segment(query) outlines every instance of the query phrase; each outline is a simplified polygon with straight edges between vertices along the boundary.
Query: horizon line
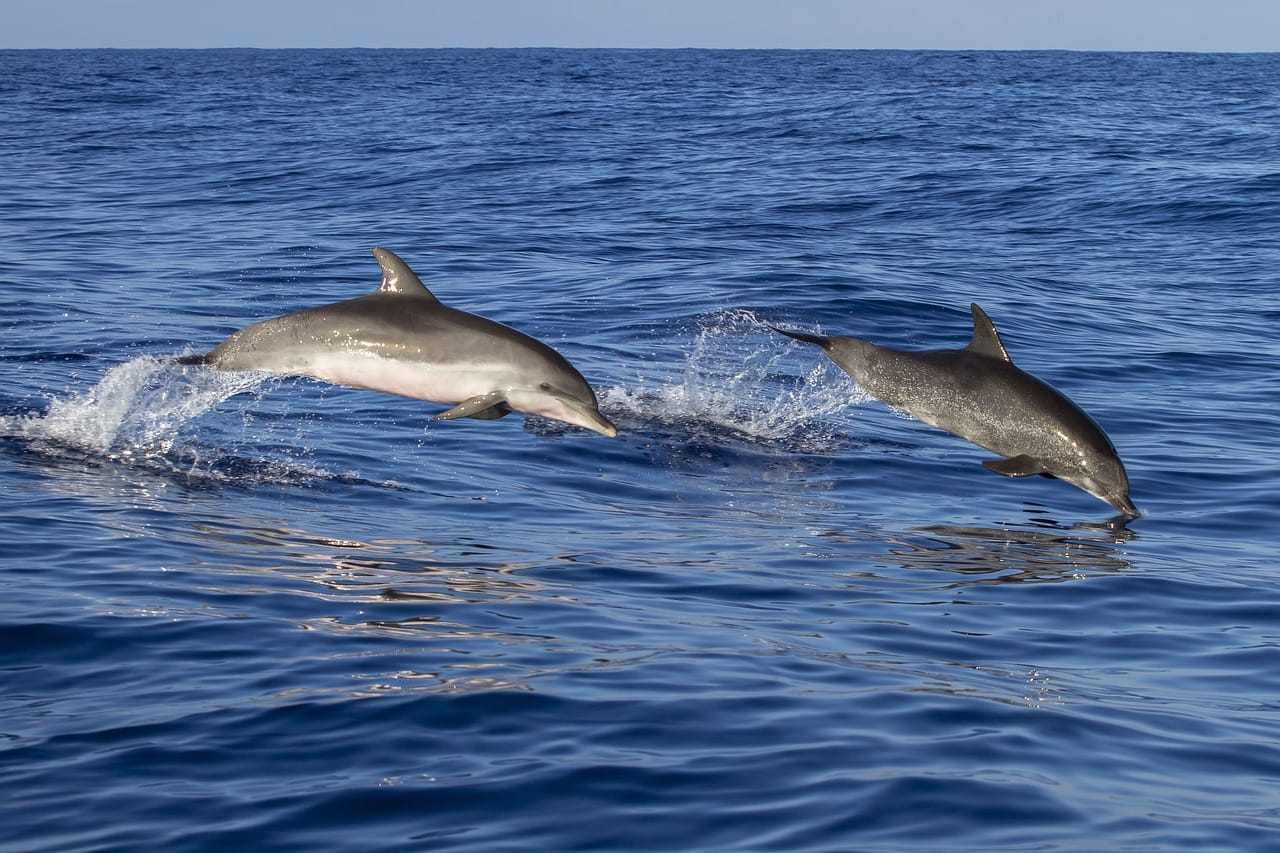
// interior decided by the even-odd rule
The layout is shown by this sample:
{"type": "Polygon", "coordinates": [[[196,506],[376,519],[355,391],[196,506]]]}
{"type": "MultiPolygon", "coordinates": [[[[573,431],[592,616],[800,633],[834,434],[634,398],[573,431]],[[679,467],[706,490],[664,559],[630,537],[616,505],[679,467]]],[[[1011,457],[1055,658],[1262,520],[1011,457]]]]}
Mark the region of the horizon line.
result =
{"type": "Polygon", "coordinates": [[[712,51],[725,52],[903,52],[926,53],[1075,53],[1130,54],[1271,55],[1280,52],[1273,50],[1182,48],[992,47],[764,47],[757,46],[713,47],[692,45],[682,46],[489,45],[417,46],[323,45],[298,46],[226,45],[191,46],[99,46],[55,47],[45,46],[11,47],[0,46],[0,51],[273,51],[295,50],[302,51],[354,50],[377,51],[587,51],[674,52],[712,51]]]}

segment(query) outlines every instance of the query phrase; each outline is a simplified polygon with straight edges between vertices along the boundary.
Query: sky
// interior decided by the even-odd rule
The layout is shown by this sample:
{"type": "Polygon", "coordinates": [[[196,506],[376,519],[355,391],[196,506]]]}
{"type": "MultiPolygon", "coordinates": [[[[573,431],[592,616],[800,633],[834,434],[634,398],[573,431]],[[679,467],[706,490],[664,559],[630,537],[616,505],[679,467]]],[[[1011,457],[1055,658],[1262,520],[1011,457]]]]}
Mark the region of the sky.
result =
{"type": "Polygon", "coordinates": [[[1280,0],[192,0],[0,0],[0,48],[409,47],[614,47],[992,49],[1147,50],[1251,52],[1280,51],[1280,0]]]}

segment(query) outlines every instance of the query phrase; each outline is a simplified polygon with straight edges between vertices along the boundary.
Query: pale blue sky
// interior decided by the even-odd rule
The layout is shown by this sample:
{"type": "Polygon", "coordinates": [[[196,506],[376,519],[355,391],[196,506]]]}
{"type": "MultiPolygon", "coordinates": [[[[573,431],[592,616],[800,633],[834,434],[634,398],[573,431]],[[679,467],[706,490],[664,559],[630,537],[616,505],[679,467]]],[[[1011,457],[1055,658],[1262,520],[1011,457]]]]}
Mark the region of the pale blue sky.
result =
{"type": "Polygon", "coordinates": [[[194,0],[0,0],[0,48],[63,47],[496,47],[519,46],[628,47],[1173,50],[1192,51],[1280,51],[1280,0],[194,0]]]}

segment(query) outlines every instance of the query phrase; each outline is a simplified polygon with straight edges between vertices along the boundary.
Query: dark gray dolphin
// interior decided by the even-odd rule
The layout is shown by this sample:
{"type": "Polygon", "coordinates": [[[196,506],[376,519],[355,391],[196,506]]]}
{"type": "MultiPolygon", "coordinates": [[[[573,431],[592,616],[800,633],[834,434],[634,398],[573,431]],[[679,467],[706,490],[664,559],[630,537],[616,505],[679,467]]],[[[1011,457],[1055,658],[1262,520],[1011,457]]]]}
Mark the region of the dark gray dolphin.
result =
{"type": "Polygon", "coordinates": [[[965,349],[912,352],[892,350],[855,338],[818,335],[775,329],[786,336],[818,345],[863,388],[888,405],[1000,455],[1002,459],[982,462],[986,468],[1011,478],[1038,475],[1060,478],[1103,500],[1130,519],[1140,514],[1129,498],[1129,484],[1125,468],[1110,440],[1096,423],[1064,395],[1014,365],[990,319],[977,304],[971,304],[974,326],[972,340],[965,349]]]}
{"type": "Polygon", "coordinates": [[[337,384],[375,390],[454,406],[435,418],[498,418],[516,410],[587,428],[612,438],[618,431],[600,412],[594,391],[577,370],[552,348],[505,325],[441,304],[404,261],[387,249],[373,248],[383,274],[380,286],[367,296],[307,309],[256,323],[230,335],[209,354],[179,359],[182,364],[204,364],[220,370],[248,370],[307,376],[337,384]]]}

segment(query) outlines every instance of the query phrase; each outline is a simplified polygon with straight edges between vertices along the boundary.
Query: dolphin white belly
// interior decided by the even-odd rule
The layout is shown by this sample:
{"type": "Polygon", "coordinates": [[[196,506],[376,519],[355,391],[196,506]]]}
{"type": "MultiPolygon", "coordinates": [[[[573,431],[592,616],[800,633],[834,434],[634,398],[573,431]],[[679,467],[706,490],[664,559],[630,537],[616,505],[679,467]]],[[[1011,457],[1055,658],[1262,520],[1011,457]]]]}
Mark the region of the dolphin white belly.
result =
{"type": "Polygon", "coordinates": [[[421,400],[452,405],[502,387],[502,371],[495,366],[429,365],[421,362],[405,361],[362,352],[318,352],[310,358],[307,366],[294,372],[335,384],[373,390],[421,400]]]}

